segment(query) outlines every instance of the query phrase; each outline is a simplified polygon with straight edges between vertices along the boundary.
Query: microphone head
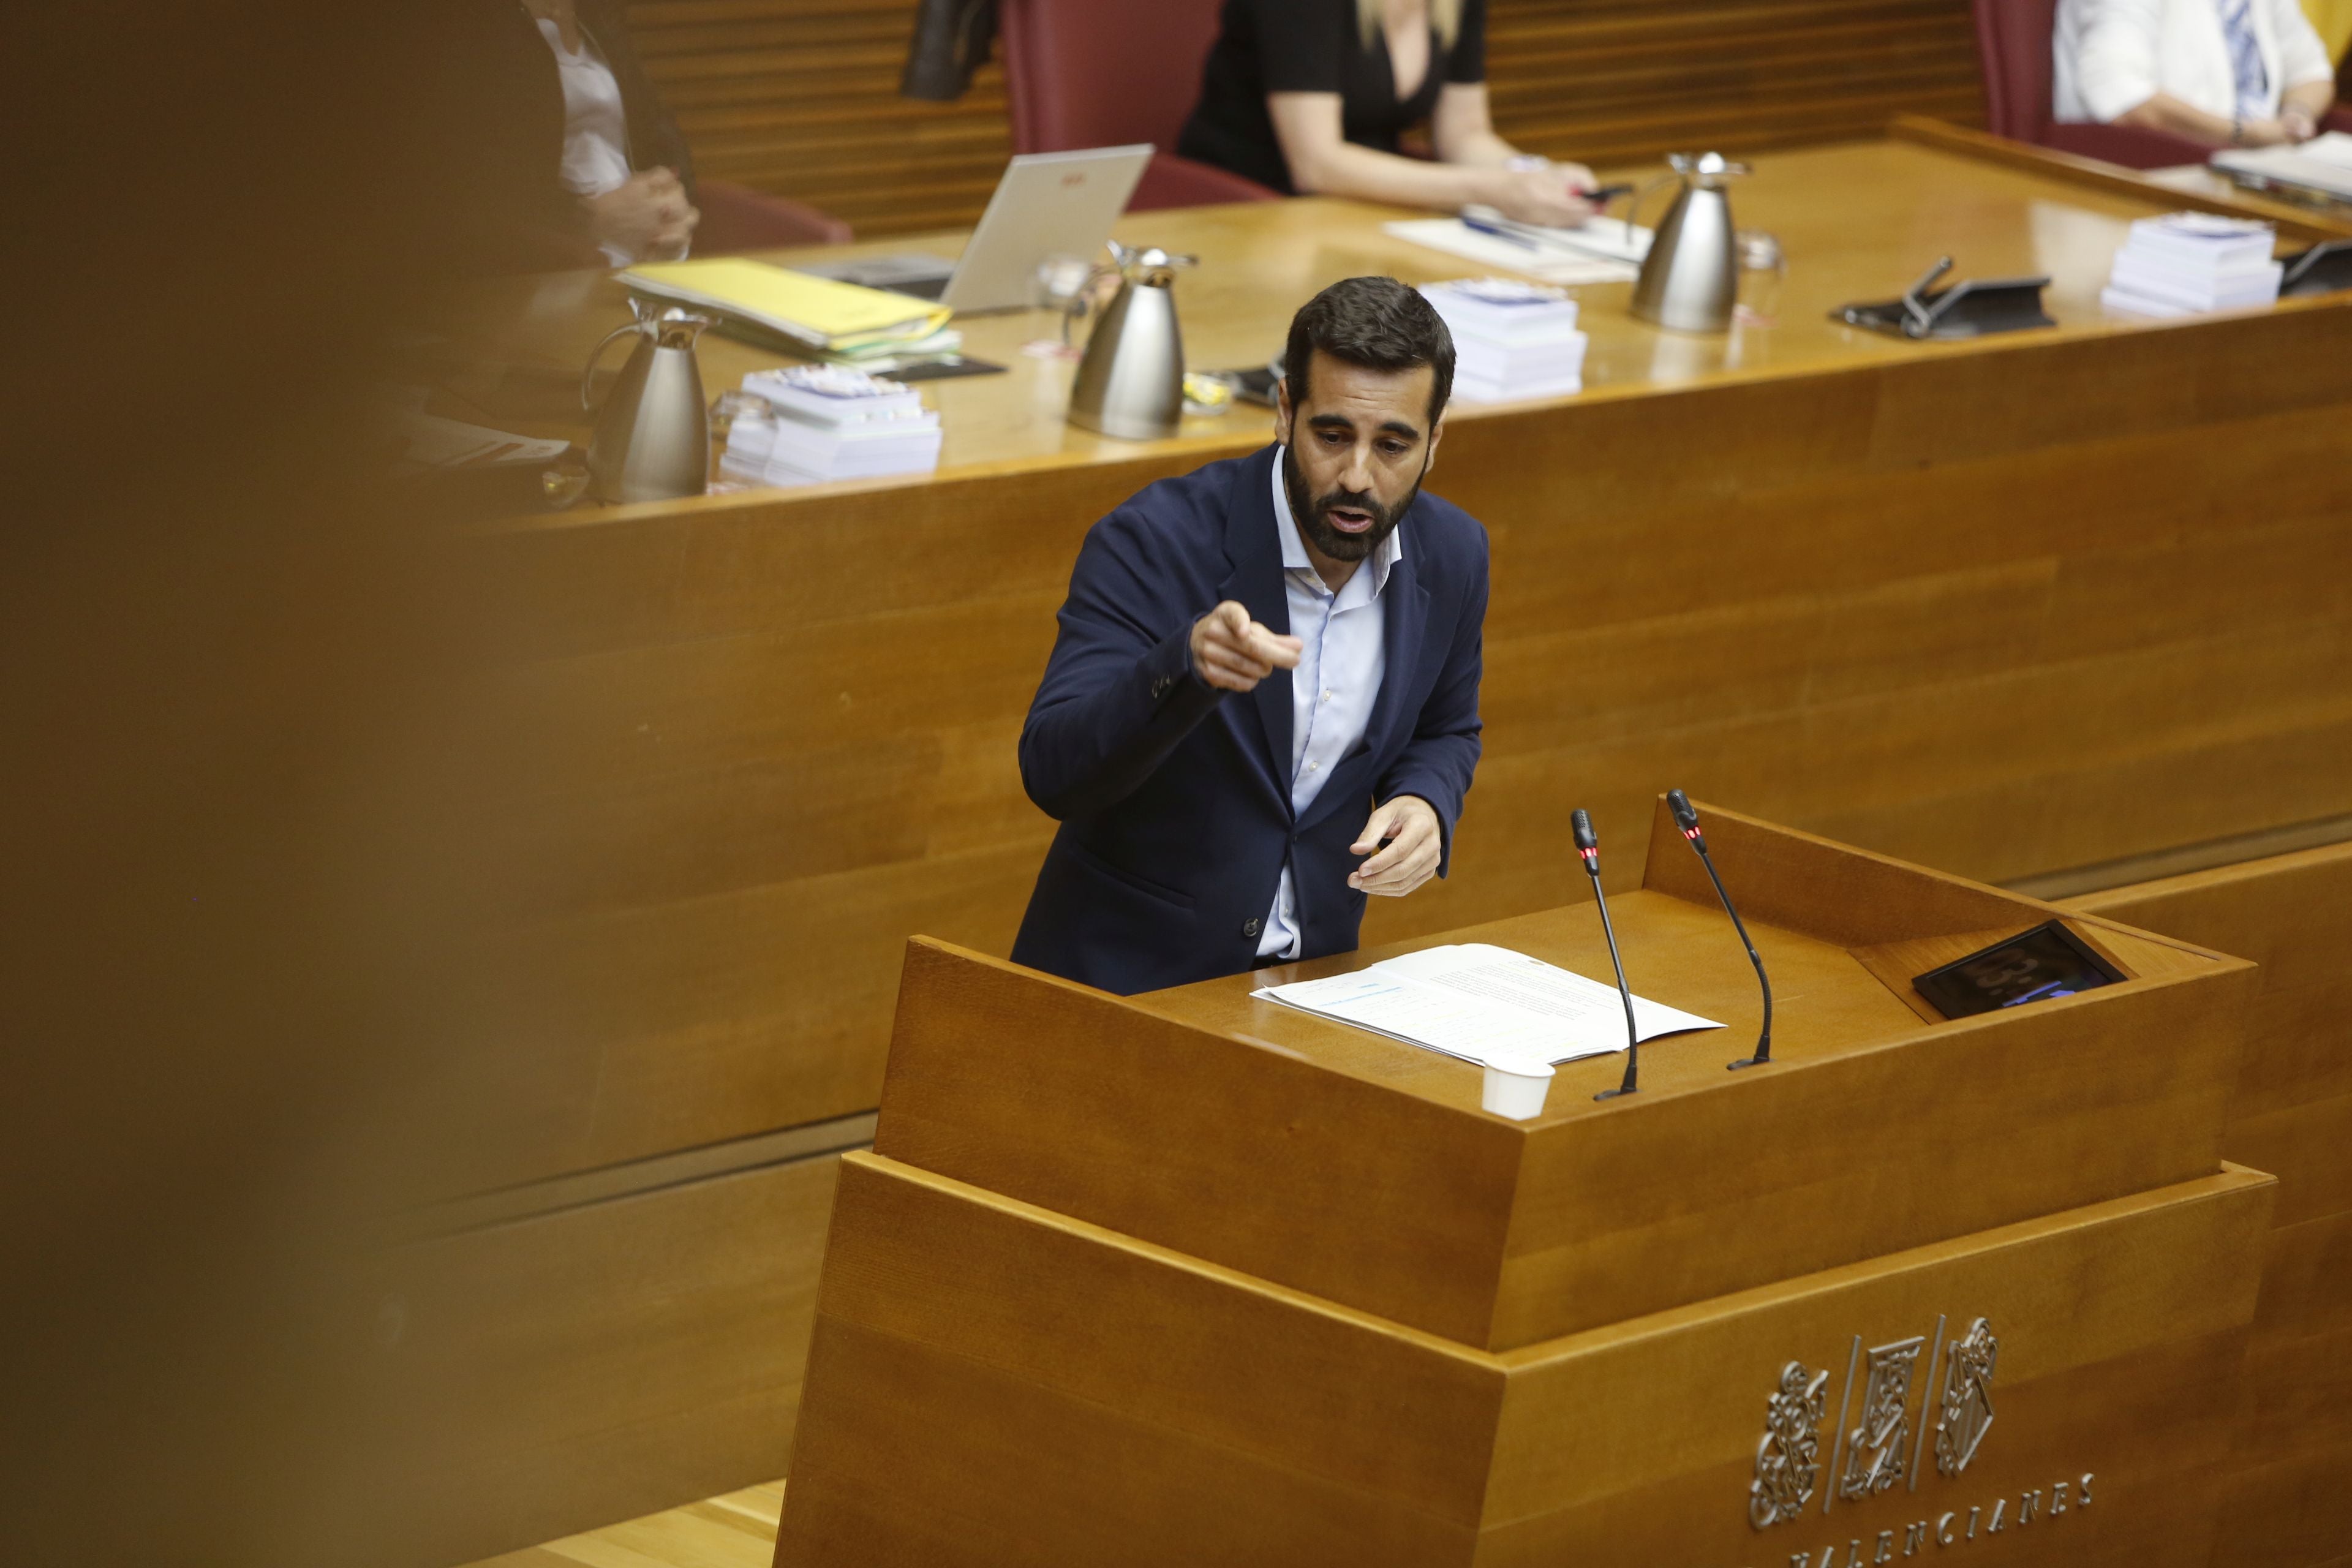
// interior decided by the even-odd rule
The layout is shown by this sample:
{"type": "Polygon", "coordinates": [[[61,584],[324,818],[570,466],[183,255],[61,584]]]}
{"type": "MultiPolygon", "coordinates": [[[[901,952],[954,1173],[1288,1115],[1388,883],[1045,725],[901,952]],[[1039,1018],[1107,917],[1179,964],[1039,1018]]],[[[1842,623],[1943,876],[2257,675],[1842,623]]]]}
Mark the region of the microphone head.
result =
{"type": "Polygon", "coordinates": [[[1589,814],[1584,808],[1578,808],[1572,812],[1571,824],[1575,845],[1580,854],[1589,854],[1597,850],[1597,840],[1589,814]]]}
{"type": "Polygon", "coordinates": [[[1678,788],[1669,790],[1665,797],[1670,812],[1679,827],[1686,832],[1697,826],[1697,815],[1685,792],[1678,788]]]}

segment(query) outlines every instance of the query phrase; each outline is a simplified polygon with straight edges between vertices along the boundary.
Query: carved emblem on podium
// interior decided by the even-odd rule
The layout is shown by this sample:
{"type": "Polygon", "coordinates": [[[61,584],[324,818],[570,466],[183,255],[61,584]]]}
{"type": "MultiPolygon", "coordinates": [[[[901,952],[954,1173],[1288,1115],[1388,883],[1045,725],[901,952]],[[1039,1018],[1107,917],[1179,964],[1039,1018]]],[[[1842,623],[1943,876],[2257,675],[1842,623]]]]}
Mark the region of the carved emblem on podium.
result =
{"type": "Polygon", "coordinates": [[[1859,1500],[1891,1489],[1907,1474],[1906,1451],[1912,1429],[1908,1401],[1917,1355],[1927,1341],[1923,1335],[1869,1350],[1866,1382],[1858,1423],[1846,1436],[1847,1450],[1843,1472],[1837,1484],[1841,1500],[1859,1500]]]}
{"type": "Polygon", "coordinates": [[[1777,1391],[1768,1397],[1766,1429],[1758,1447],[1749,1512],[1753,1526],[1759,1530],[1796,1518],[1814,1496],[1820,1476],[1818,1429],[1825,1413],[1827,1370],[1814,1373],[1793,1359],[1783,1367],[1777,1391]]]}
{"type": "Polygon", "coordinates": [[[1995,1416],[1989,1388],[1995,1371],[1999,1343],[1984,1318],[1977,1318],[1963,1337],[1948,1346],[1948,1365],[1936,1431],[1937,1468],[1945,1478],[1957,1477],[1966,1469],[1995,1416]]]}

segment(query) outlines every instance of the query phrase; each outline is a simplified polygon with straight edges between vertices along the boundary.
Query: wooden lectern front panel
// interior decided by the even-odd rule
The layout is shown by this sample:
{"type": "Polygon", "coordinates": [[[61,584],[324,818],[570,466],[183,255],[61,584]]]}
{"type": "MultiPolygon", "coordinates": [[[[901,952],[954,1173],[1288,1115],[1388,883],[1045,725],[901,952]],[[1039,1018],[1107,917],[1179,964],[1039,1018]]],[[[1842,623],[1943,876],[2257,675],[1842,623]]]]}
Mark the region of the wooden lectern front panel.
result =
{"type": "MultiPolygon", "coordinates": [[[[1638,1097],[1595,1101],[1623,1070],[1618,1055],[1563,1064],[1538,1119],[1513,1123],[1481,1110],[1479,1067],[1254,997],[1258,985],[1360,968],[1387,955],[1380,949],[1122,999],[926,940],[910,944],[875,1149],[887,1157],[1482,1349],[1502,1351],[1810,1272],[2205,1175],[2214,1171],[2255,972],[2242,962],[2103,923],[2095,933],[2136,977],[2120,986],[1957,1021],[1921,1018],[1905,953],[1948,956],[2053,917],[2053,907],[1722,812],[1707,814],[1716,858],[1741,898],[1777,989],[1774,1064],[1733,1074],[1725,1064],[1752,1048],[1761,1006],[1753,974],[1689,847],[1671,830],[1653,843],[1650,887],[1612,900],[1634,988],[1728,1026],[1646,1044],[1638,1097]]],[[[1591,976],[1612,973],[1593,911],[1582,905],[1447,933],[1438,941],[1494,942],[1591,976]]]]}
{"type": "Polygon", "coordinates": [[[1848,1562],[1961,1549],[1992,1568],[2092,1562],[2201,1565],[2211,1543],[2216,1479],[2237,1430],[2239,1366],[2273,1184],[2240,1169],[1494,1355],[880,1158],[853,1154],[844,1164],[777,1564],[1039,1568],[1051,1564],[1528,1564],[1626,1561],[1707,1568],[1848,1562]]]}

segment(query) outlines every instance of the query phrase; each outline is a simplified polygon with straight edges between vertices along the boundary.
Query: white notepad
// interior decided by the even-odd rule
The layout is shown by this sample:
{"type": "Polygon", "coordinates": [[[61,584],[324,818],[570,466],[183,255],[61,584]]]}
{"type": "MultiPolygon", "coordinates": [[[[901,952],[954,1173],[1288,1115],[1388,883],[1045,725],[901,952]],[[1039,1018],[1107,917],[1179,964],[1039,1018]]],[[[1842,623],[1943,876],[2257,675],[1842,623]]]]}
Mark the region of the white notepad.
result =
{"type": "MultiPolygon", "coordinates": [[[[1496,945],[1470,943],[1442,945],[1383,962],[1348,974],[1257,990],[1253,995],[1483,1065],[1507,1065],[1531,1058],[1553,1064],[1623,1049],[1626,1044],[1623,1007],[1615,987],[1496,945]]],[[[1641,1039],[1725,1026],[1635,995],[1634,1024],[1641,1039]]]]}
{"type": "Polygon", "coordinates": [[[1381,226],[1387,234],[1488,267],[1498,267],[1561,286],[1631,281],[1636,278],[1651,231],[1608,218],[1596,218],[1580,230],[1527,230],[1505,236],[1473,230],[1459,216],[1395,221],[1381,226]]]}

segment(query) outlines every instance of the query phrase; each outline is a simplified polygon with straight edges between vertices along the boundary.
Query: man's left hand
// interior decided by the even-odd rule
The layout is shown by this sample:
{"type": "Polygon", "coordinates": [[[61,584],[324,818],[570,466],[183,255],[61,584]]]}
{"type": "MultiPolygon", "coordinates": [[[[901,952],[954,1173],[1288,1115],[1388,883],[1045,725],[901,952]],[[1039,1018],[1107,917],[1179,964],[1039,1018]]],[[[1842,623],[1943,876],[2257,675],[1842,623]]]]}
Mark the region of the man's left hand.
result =
{"type": "Polygon", "coordinates": [[[1402,897],[1416,889],[1436,871],[1443,846],[1441,826],[1434,808],[1419,797],[1404,794],[1377,806],[1351,848],[1352,853],[1371,857],[1349,876],[1349,886],[1370,894],[1402,897]]]}

